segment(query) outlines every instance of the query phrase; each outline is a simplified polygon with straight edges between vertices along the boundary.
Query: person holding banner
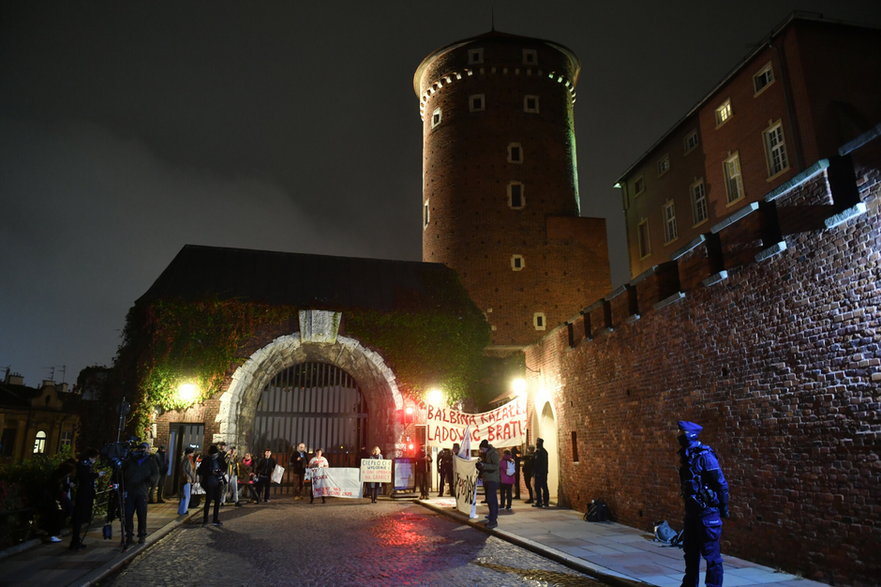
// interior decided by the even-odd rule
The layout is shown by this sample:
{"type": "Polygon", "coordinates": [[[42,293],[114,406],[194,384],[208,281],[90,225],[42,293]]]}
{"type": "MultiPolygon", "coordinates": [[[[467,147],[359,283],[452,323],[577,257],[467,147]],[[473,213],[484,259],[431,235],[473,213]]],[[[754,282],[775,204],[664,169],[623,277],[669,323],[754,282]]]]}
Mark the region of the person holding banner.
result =
{"type": "MultiPolygon", "coordinates": [[[[371,503],[377,503],[377,494],[382,484],[377,482],[371,482],[367,484],[368,488],[369,495],[371,499],[371,503]]],[[[371,454],[368,458],[373,459],[384,459],[379,446],[375,446],[371,454]]]]}
{"type": "Polygon", "coordinates": [[[483,483],[486,500],[489,508],[489,514],[485,526],[488,528],[494,528],[498,525],[497,521],[499,504],[498,503],[498,491],[500,482],[499,463],[499,456],[497,450],[485,439],[480,442],[479,449],[481,459],[476,465],[482,479],[483,483]]]}
{"type": "MultiPolygon", "coordinates": [[[[317,470],[320,468],[329,468],[329,463],[325,457],[323,457],[323,449],[320,448],[315,451],[315,455],[310,461],[308,466],[312,471],[312,491],[310,494],[310,504],[314,502],[314,492],[317,487],[316,481],[317,475],[317,470]]],[[[322,503],[327,502],[323,493],[321,497],[322,503]]]]}

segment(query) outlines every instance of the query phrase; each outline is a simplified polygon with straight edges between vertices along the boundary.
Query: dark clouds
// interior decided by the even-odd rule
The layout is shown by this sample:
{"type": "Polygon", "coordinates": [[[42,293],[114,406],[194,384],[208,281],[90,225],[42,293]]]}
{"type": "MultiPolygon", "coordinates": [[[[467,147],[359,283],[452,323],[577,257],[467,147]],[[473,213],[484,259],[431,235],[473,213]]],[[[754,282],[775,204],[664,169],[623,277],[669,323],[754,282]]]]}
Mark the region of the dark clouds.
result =
{"type": "MultiPolygon", "coordinates": [[[[413,260],[421,259],[420,220],[421,128],[411,76],[422,57],[449,42],[485,32],[490,26],[490,3],[462,0],[438,3],[392,0],[376,2],[4,2],[0,21],[0,367],[10,366],[36,385],[55,366],[66,365],[69,382],[83,366],[111,362],[127,310],[185,243],[413,260]]],[[[498,30],[558,41],[574,50],[584,65],[575,108],[583,214],[608,217],[615,282],[627,278],[618,194],[609,187],[621,173],[795,7],[826,12],[826,16],[881,25],[881,4],[873,1],[609,3],[574,1],[495,2],[495,23],[498,30]]]]}

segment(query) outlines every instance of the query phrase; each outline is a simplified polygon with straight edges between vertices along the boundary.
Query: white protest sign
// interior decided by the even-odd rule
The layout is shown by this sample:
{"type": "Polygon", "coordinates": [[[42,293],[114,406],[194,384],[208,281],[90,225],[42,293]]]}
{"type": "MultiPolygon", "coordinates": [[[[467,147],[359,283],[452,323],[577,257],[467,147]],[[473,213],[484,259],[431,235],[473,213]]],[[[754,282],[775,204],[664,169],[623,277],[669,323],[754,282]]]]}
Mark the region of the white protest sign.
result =
{"type": "Polygon", "coordinates": [[[360,471],[362,483],[374,482],[381,483],[387,483],[391,482],[392,474],[392,460],[386,459],[375,459],[367,458],[361,460],[361,466],[360,471]]]}
{"type": "Polygon", "coordinates": [[[317,468],[313,470],[312,483],[312,492],[315,497],[329,497],[358,498],[362,497],[362,484],[360,480],[360,468],[317,468]]]}

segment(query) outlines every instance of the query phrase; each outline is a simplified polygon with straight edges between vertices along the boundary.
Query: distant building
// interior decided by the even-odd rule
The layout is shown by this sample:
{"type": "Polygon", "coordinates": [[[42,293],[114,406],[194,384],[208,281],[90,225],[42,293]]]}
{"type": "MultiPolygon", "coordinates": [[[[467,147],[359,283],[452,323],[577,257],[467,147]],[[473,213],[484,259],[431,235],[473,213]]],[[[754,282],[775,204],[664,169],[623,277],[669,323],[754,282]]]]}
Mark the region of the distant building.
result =
{"type": "Polygon", "coordinates": [[[414,76],[414,90],[419,97],[423,126],[423,261],[443,263],[457,272],[473,300],[484,313],[493,330],[490,353],[505,354],[537,340],[610,287],[605,219],[580,217],[574,124],[575,87],[581,67],[576,55],[558,43],[493,31],[437,49],[422,61],[414,76]]]}
{"type": "Polygon", "coordinates": [[[74,411],[76,398],[69,392],[67,383],[58,384],[50,380],[43,381],[40,388],[34,388],[24,385],[23,376],[8,371],[0,387],[0,463],[19,463],[36,454],[53,455],[64,448],[74,449],[75,434],[79,426],[79,418],[74,411]]]}
{"type": "Polygon", "coordinates": [[[836,155],[840,146],[870,130],[881,117],[881,31],[795,14],[769,34],[765,40],[618,179],[625,213],[631,276],[636,276],[665,261],[700,234],[714,232],[714,225],[739,209],[756,202],[821,159],[836,155]]]}

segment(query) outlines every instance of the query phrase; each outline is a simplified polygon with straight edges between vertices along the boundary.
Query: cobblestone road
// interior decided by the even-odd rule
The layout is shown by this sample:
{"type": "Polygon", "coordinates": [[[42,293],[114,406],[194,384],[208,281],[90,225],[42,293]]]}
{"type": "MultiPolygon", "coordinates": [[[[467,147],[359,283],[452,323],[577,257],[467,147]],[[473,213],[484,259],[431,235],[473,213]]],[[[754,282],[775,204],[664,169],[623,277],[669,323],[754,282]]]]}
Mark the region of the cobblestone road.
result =
{"type": "Polygon", "coordinates": [[[201,519],[183,526],[136,557],[126,568],[100,585],[138,586],[235,585],[442,585],[447,586],[600,585],[590,577],[412,503],[384,501],[372,505],[362,500],[331,499],[325,504],[285,500],[222,510],[223,527],[201,527],[201,519]]]}

